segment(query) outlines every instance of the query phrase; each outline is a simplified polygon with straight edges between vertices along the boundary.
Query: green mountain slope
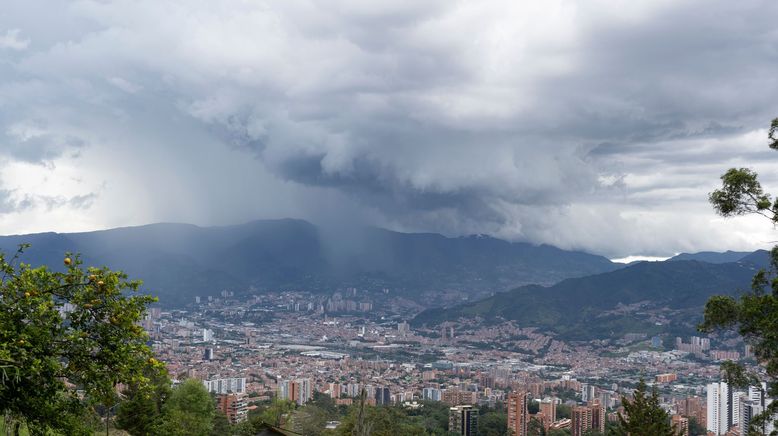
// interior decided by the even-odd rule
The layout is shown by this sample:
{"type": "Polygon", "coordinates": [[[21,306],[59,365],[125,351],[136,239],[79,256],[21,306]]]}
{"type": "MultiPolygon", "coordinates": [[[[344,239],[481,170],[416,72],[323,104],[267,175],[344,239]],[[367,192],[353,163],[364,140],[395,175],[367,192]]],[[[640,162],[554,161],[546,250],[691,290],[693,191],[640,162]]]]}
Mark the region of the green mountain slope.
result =
{"type": "Polygon", "coordinates": [[[108,265],[144,280],[144,289],[159,296],[163,304],[173,305],[192,301],[193,296],[217,295],[224,288],[239,294],[248,290],[293,289],[316,291],[331,291],[338,287],[351,286],[377,289],[387,287],[412,297],[426,290],[456,289],[475,293],[509,289],[527,283],[551,284],[563,279],[609,271],[621,267],[600,256],[561,250],[551,246],[514,243],[483,236],[449,238],[436,234],[408,234],[373,228],[362,228],[339,234],[327,233],[306,221],[286,219],[256,221],[242,225],[222,227],[200,227],[182,224],[157,224],[92,232],[64,234],[50,233],[0,237],[0,250],[11,253],[19,243],[32,243],[23,260],[28,263],[60,268],[64,251],[82,252],[88,265],[108,265]]]}
{"type": "Polygon", "coordinates": [[[760,264],[745,262],[716,264],[694,261],[674,261],[670,262],[644,262],[616,271],[585,277],[568,279],[550,287],[525,286],[478,301],[449,308],[428,309],[414,319],[414,324],[431,326],[464,318],[480,317],[486,322],[513,320],[524,326],[536,326],[572,338],[606,337],[630,332],[693,328],[702,307],[709,296],[717,294],[735,294],[748,287],[752,276],[760,264]]]}

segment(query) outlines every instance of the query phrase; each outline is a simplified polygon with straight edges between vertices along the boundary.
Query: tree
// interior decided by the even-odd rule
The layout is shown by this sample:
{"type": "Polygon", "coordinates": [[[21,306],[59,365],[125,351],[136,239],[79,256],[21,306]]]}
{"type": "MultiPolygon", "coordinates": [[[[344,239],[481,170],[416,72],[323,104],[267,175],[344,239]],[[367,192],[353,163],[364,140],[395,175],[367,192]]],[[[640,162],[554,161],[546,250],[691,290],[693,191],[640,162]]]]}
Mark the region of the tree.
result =
{"type": "Polygon", "coordinates": [[[227,416],[221,411],[217,411],[213,417],[213,424],[211,432],[211,436],[218,436],[229,435],[231,431],[231,427],[230,422],[227,416]]]}
{"type": "MultiPolygon", "coordinates": [[[[771,250],[769,268],[758,271],[752,281],[751,290],[738,299],[728,296],[714,296],[706,303],[703,322],[698,329],[703,332],[711,332],[719,330],[736,330],[751,347],[757,360],[764,368],[767,375],[767,395],[774,397],[778,396],[778,245],[771,250]]],[[[756,214],[766,217],[774,224],[778,224],[778,198],[772,202],[771,196],[763,191],[756,172],[746,168],[732,168],[721,177],[722,187],[709,194],[709,200],[717,213],[725,217],[756,214]]],[[[758,378],[747,371],[742,365],[727,361],[722,367],[726,380],[739,388],[758,383],[758,378]]],[[[778,414],[778,402],[775,401],[766,408],[764,413],[752,420],[752,429],[763,425],[778,414]]],[[[768,147],[778,151],[778,117],[772,121],[768,133],[768,147]]]]}
{"type": "Polygon", "coordinates": [[[707,433],[707,429],[697,421],[697,419],[691,416],[688,420],[689,435],[693,436],[706,435],[707,433]]]}
{"type": "Polygon", "coordinates": [[[163,407],[163,415],[161,424],[156,430],[156,434],[175,436],[206,436],[210,435],[214,425],[215,407],[213,400],[201,381],[194,379],[188,379],[174,389],[163,407]]]}
{"type": "Polygon", "coordinates": [[[165,368],[148,368],[148,383],[135,383],[128,386],[123,392],[124,398],[118,406],[116,417],[116,427],[122,429],[134,436],[147,436],[153,434],[154,430],[161,424],[164,403],[171,393],[170,380],[165,368]]]}
{"type": "Polygon", "coordinates": [[[507,427],[507,417],[505,413],[490,411],[479,416],[478,421],[478,434],[484,436],[501,436],[506,434],[508,430],[507,427]]]}
{"type": "Polygon", "coordinates": [[[529,421],[527,428],[527,432],[528,436],[545,436],[546,432],[542,422],[534,417],[532,417],[529,421]]]}
{"type": "Polygon", "coordinates": [[[641,379],[633,395],[633,399],[621,398],[626,415],[618,414],[619,423],[612,429],[609,434],[623,436],[676,436],[676,429],[671,425],[669,415],[660,407],[658,393],[655,387],[648,396],[646,383],[641,379]]]}
{"type": "Polygon", "coordinates": [[[68,434],[92,434],[88,424],[91,405],[101,404],[108,410],[117,401],[116,386],[121,383],[142,385],[148,381],[145,372],[150,368],[161,367],[146,344],[147,334],[137,324],[143,317],[148,304],[156,300],[152,297],[143,295],[127,295],[137,290],[141,282],[128,280],[125,274],[104,268],[83,268],[79,257],[65,254],[65,272],[54,272],[45,267],[34,268],[24,263],[16,265],[28,245],[22,245],[11,259],[0,253],[0,394],[4,414],[14,423],[14,432],[18,433],[21,423],[26,423],[32,433],[61,432],[68,434]],[[83,399],[75,394],[77,388],[84,393],[83,399]]]}

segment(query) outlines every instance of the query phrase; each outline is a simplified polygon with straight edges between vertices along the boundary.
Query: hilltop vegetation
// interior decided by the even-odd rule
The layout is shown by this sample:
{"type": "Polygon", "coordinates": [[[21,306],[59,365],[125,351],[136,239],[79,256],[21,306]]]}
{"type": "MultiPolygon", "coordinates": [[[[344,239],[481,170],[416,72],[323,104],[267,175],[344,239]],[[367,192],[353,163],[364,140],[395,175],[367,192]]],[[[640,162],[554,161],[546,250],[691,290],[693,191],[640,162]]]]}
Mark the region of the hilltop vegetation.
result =
{"type": "MultiPolygon", "coordinates": [[[[693,332],[702,314],[702,307],[710,296],[717,294],[732,295],[748,287],[752,275],[759,265],[751,262],[716,264],[694,261],[675,261],[671,262],[642,262],[623,269],[587,277],[568,279],[550,287],[525,286],[478,301],[449,308],[430,309],[419,314],[413,321],[415,325],[436,325],[446,321],[478,317],[490,322],[513,320],[524,326],[535,326],[555,332],[569,339],[588,339],[641,331],[650,332],[658,328],[649,316],[639,316],[651,310],[663,310],[674,323],[669,329],[693,332]]],[[[667,332],[669,326],[662,326],[663,331],[667,332]]]]}

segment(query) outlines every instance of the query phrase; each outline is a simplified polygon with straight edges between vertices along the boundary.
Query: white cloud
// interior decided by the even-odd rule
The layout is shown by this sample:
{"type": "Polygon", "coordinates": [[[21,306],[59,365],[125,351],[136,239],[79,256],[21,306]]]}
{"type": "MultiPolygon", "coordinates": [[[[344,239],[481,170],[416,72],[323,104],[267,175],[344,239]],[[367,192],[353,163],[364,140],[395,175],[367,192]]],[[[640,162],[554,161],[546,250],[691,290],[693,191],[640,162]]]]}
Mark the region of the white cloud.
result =
{"type": "Polygon", "coordinates": [[[18,51],[26,50],[29,45],[30,41],[26,39],[22,39],[19,37],[20,29],[9,29],[4,34],[0,34],[0,49],[8,49],[18,51]]]}
{"type": "MultiPolygon", "coordinates": [[[[490,1],[379,2],[239,1],[228,5],[203,0],[81,1],[61,6],[59,21],[40,24],[31,2],[13,0],[0,26],[15,26],[6,36],[25,45],[0,63],[0,157],[32,164],[46,162],[38,176],[60,181],[67,166],[85,174],[77,195],[97,194],[87,210],[65,203],[47,215],[34,207],[1,215],[0,232],[99,227],[164,220],[187,221],[203,224],[236,222],[266,215],[336,220],[357,216],[359,221],[409,230],[441,231],[450,234],[477,232],[589,250],[611,256],[662,255],[699,249],[754,248],[770,240],[769,224],[718,220],[705,201],[719,174],[731,166],[754,166],[776,190],[776,158],[765,147],[764,136],[778,82],[772,50],[778,43],[772,20],[778,6],[765,2],[638,1],[625,8],[616,0],[582,3],[570,0],[520,2],[490,1]]],[[[14,185],[14,195],[34,195],[33,184],[14,185]]]]}

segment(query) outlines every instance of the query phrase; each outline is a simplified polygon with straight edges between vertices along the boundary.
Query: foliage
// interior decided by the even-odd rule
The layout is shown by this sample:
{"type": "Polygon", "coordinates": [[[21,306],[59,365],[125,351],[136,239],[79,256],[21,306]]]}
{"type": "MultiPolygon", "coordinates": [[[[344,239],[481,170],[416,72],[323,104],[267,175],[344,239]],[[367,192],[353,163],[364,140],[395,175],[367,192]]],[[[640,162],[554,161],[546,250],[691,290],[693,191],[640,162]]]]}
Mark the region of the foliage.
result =
{"type": "Polygon", "coordinates": [[[507,430],[507,417],[505,413],[491,411],[479,416],[478,427],[478,434],[482,436],[501,436],[506,434],[507,430]]]}
{"type": "Polygon", "coordinates": [[[195,379],[188,379],[174,389],[163,407],[163,418],[161,424],[156,430],[156,434],[175,436],[209,436],[214,426],[215,404],[209,393],[201,382],[195,379]]]}
{"type": "Polygon", "coordinates": [[[676,436],[675,427],[670,422],[670,416],[661,408],[656,387],[648,396],[646,383],[641,378],[631,400],[622,396],[622,402],[626,414],[618,414],[619,421],[617,425],[608,430],[611,435],[626,436],[676,436]]]}
{"type": "Polygon", "coordinates": [[[164,368],[153,367],[147,369],[148,383],[135,383],[128,386],[123,392],[124,398],[117,408],[116,421],[117,428],[122,429],[133,435],[150,435],[161,423],[164,403],[171,393],[170,381],[164,368]]]}
{"type": "Polygon", "coordinates": [[[694,436],[703,435],[707,435],[707,429],[697,421],[697,419],[691,416],[688,420],[689,435],[694,436]]]}
{"type": "MultiPolygon", "coordinates": [[[[414,419],[410,417],[400,407],[378,406],[365,406],[363,410],[364,414],[364,422],[370,425],[368,434],[371,436],[384,436],[405,435],[412,436],[416,435],[421,436],[428,434],[424,427],[420,423],[418,419],[414,419]]],[[[352,436],[359,420],[359,413],[360,409],[359,405],[354,405],[336,430],[328,435],[345,436],[352,436]]]]}
{"type": "Polygon", "coordinates": [[[288,400],[274,399],[269,406],[264,409],[260,414],[260,421],[276,427],[282,427],[284,418],[287,415],[295,409],[296,405],[294,402],[288,400]]]}
{"type": "MultiPolygon", "coordinates": [[[[705,308],[705,318],[699,329],[705,333],[723,329],[735,329],[752,348],[758,362],[764,367],[767,374],[767,395],[778,396],[778,245],[771,250],[769,269],[759,270],[753,278],[750,292],[745,293],[738,299],[727,296],[715,296],[708,301],[705,308]]],[[[774,223],[778,223],[778,200],[771,202],[770,195],[763,192],[756,173],[746,168],[732,168],[722,176],[722,188],[711,193],[709,199],[716,211],[721,215],[727,217],[749,214],[758,214],[766,217],[774,223]]],[[[729,362],[722,366],[726,379],[735,386],[743,387],[757,382],[756,376],[747,372],[744,367],[735,363],[729,362]]],[[[778,149],[778,117],[772,121],[768,134],[770,149],[778,149]]],[[[752,421],[752,425],[760,425],[778,412],[778,402],[773,402],[762,415],[752,421]]]]}
{"type": "Polygon", "coordinates": [[[527,432],[528,436],[546,436],[546,432],[542,422],[534,417],[529,420],[527,427],[527,432]]]}
{"type": "Polygon", "coordinates": [[[559,404],[556,409],[557,419],[567,419],[571,418],[572,415],[570,406],[565,404],[559,404]]]}
{"type": "Polygon", "coordinates": [[[65,272],[54,272],[45,267],[34,268],[24,263],[15,266],[27,245],[22,245],[11,259],[0,253],[0,374],[0,403],[8,420],[26,423],[32,433],[61,432],[68,434],[90,434],[90,404],[101,404],[109,408],[116,403],[116,386],[121,383],[143,385],[148,381],[146,373],[149,368],[160,367],[146,343],[147,335],[137,324],[143,317],[148,304],[155,300],[150,296],[124,295],[137,289],[140,282],[128,280],[125,274],[104,268],[83,268],[79,256],[65,255],[65,272]],[[78,396],[73,386],[84,392],[84,399],[78,396]]]}
{"type": "Polygon", "coordinates": [[[221,436],[231,434],[231,426],[228,417],[221,411],[219,410],[214,413],[213,419],[213,423],[211,432],[211,436],[221,436]]]}
{"type": "Polygon", "coordinates": [[[298,433],[311,436],[319,436],[323,431],[326,424],[330,417],[327,411],[321,407],[314,405],[305,405],[307,406],[295,410],[291,417],[291,422],[285,426],[298,433]]]}

